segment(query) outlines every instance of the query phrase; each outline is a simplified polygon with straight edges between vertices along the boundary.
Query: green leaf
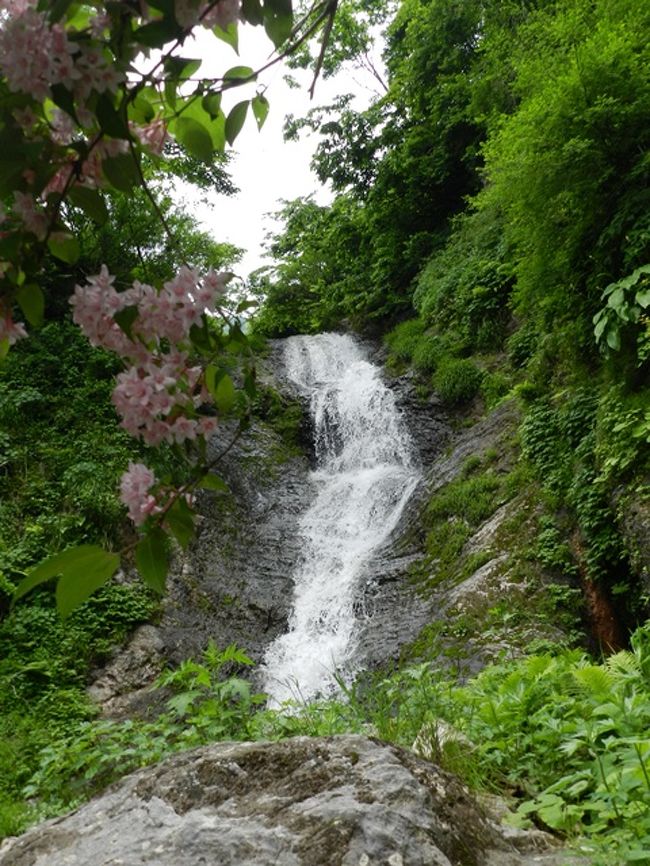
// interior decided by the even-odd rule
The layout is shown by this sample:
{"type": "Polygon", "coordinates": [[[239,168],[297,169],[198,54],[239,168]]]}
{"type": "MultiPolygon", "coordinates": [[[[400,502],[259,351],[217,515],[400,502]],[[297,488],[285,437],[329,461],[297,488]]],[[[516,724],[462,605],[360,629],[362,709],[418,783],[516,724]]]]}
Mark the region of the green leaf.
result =
{"type": "Polygon", "coordinates": [[[232,146],[236,138],[243,126],[246,118],[249,103],[247,100],[237,103],[227,117],[225,129],[227,142],[232,146]]]}
{"type": "Polygon", "coordinates": [[[137,546],[135,555],[137,567],[144,581],[153,589],[160,594],[164,592],[166,579],[169,567],[169,559],[167,547],[167,537],[161,528],[155,527],[143,537],[137,546]]]}
{"type": "Polygon", "coordinates": [[[242,5],[242,13],[245,21],[255,26],[259,26],[263,23],[264,17],[262,6],[259,0],[243,0],[242,5]]]}
{"type": "Polygon", "coordinates": [[[60,616],[64,619],[93,593],[107,582],[120,566],[120,559],[118,555],[109,553],[98,547],[86,546],[82,555],[82,548],[77,548],[77,555],[76,560],[66,566],[56,588],[56,598],[57,606],[60,616]]]}
{"type": "Polygon", "coordinates": [[[25,316],[30,324],[35,327],[39,327],[43,324],[45,300],[44,295],[41,289],[37,284],[30,283],[24,285],[19,288],[16,294],[16,300],[25,316]]]}
{"type": "Polygon", "coordinates": [[[96,190],[80,186],[73,186],[69,193],[69,197],[72,203],[83,210],[86,215],[98,225],[104,225],[108,219],[108,211],[104,200],[100,193],[96,190]]]}
{"type": "Polygon", "coordinates": [[[126,120],[118,110],[114,106],[111,100],[105,92],[98,98],[95,112],[100,124],[102,131],[113,138],[124,139],[128,139],[130,135],[126,120]]]}
{"type": "Polygon", "coordinates": [[[646,289],[644,290],[640,290],[636,293],[635,298],[635,303],[644,309],[650,306],[650,289],[646,289]]]}
{"type": "Polygon", "coordinates": [[[60,108],[64,110],[68,114],[78,123],[76,115],[75,104],[74,98],[72,92],[70,91],[61,84],[53,84],[51,88],[52,101],[60,108]]]}
{"type": "Polygon", "coordinates": [[[211,135],[206,128],[202,124],[190,117],[182,116],[175,123],[174,128],[176,137],[179,141],[188,151],[192,155],[203,161],[208,162],[212,160],[213,152],[213,143],[211,135]]]}
{"type": "Polygon", "coordinates": [[[123,192],[130,192],[134,186],[140,182],[139,173],[132,154],[121,154],[114,157],[109,157],[103,160],[102,165],[102,170],[107,181],[117,190],[123,192]]]}
{"type": "Polygon", "coordinates": [[[238,65],[231,68],[223,75],[224,81],[232,81],[250,78],[254,80],[254,71],[251,67],[238,65]]]}
{"type": "Polygon", "coordinates": [[[228,374],[224,374],[221,378],[216,386],[214,393],[214,398],[218,409],[224,414],[230,411],[235,403],[236,395],[236,391],[231,378],[228,374]]]}
{"type": "Polygon", "coordinates": [[[175,109],[177,104],[177,82],[172,80],[167,80],[164,84],[164,94],[166,103],[173,109],[175,109]]]}
{"type": "Polygon", "coordinates": [[[185,80],[191,77],[200,67],[202,63],[201,59],[191,58],[186,58],[173,56],[167,58],[164,64],[165,72],[171,77],[177,80],[185,80]]]}
{"type": "Polygon", "coordinates": [[[208,473],[198,482],[200,487],[204,489],[217,491],[220,492],[229,492],[229,487],[225,481],[220,477],[214,474],[208,473]]]}
{"type": "Polygon", "coordinates": [[[176,40],[183,32],[182,28],[170,17],[165,17],[164,19],[151,22],[139,28],[134,32],[133,37],[136,42],[149,47],[158,48],[162,47],[167,43],[176,40]]]}
{"type": "Polygon", "coordinates": [[[619,286],[610,294],[607,305],[619,312],[619,308],[625,303],[625,294],[623,289],[619,286]]]}
{"type": "Polygon", "coordinates": [[[9,339],[7,337],[0,340],[0,361],[4,361],[8,354],[10,349],[9,339]]]}
{"type": "Polygon", "coordinates": [[[55,257],[69,264],[73,264],[79,259],[80,253],[80,247],[76,238],[67,233],[62,232],[58,232],[49,237],[48,243],[48,248],[55,257]]]}
{"type": "Polygon", "coordinates": [[[288,39],[291,33],[293,25],[293,17],[290,10],[290,2],[288,12],[284,3],[269,3],[268,0],[264,12],[264,27],[267,34],[274,44],[277,50],[288,39]]]}
{"type": "Polygon", "coordinates": [[[134,100],[129,103],[128,108],[129,119],[138,124],[148,124],[155,116],[155,111],[151,103],[144,97],[142,93],[138,93],[134,100]]]}
{"type": "Polygon", "coordinates": [[[211,93],[204,96],[201,103],[203,109],[213,119],[219,116],[221,103],[221,93],[211,93]]]}
{"type": "Polygon", "coordinates": [[[67,11],[74,1],[75,0],[54,0],[52,1],[49,13],[49,19],[51,24],[55,24],[63,18],[67,11]]]}
{"type": "Polygon", "coordinates": [[[206,387],[210,393],[214,396],[216,386],[218,370],[214,365],[211,364],[206,367],[205,372],[205,383],[206,387]]]}
{"type": "Polygon", "coordinates": [[[113,314],[113,318],[120,328],[126,335],[129,339],[133,340],[132,329],[133,325],[138,316],[138,307],[134,305],[135,306],[128,306],[121,310],[113,314]]]}
{"type": "MultiPolygon", "coordinates": [[[[214,119],[202,104],[203,100],[193,98],[188,100],[179,112],[180,117],[192,119],[197,122],[208,131],[212,140],[213,150],[223,151],[225,147],[225,116],[220,109],[214,119]]],[[[170,131],[174,134],[174,125],[178,120],[171,125],[170,131]]]]}
{"type": "Polygon", "coordinates": [[[231,21],[225,30],[218,26],[214,27],[213,32],[216,37],[232,47],[238,55],[238,29],[236,21],[231,21]]]}
{"type": "Polygon", "coordinates": [[[48,558],[35,567],[20,583],[13,593],[12,604],[37,586],[57,576],[65,574],[75,577],[82,576],[90,571],[91,573],[98,563],[108,566],[109,562],[114,565],[111,575],[119,566],[119,557],[113,554],[109,554],[100,547],[95,545],[82,545],[56,554],[48,558]]]}
{"type": "Polygon", "coordinates": [[[269,109],[269,102],[263,94],[258,94],[252,99],[251,104],[258,128],[260,131],[264,124],[268,115],[269,109]]]}
{"type": "Polygon", "coordinates": [[[619,328],[613,327],[608,330],[606,338],[607,345],[612,349],[616,351],[620,350],[621,346],[619,328]]]}
{"type": "Polygon", "coordinates": [[[184,499],[179,498],[169,510],[165,517],[165,522],[183,549],[185,549],[194,536],[194,515],[187,504],[184,499]]]}

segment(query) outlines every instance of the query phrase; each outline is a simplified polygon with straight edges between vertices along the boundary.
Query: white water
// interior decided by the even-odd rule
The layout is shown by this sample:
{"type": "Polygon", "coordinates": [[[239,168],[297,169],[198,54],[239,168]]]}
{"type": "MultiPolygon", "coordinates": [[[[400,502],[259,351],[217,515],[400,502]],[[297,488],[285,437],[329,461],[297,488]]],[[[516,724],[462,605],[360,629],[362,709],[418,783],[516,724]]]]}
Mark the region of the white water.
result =
{"type": "Polygon", "coordinates": [[[290,338],[286,341],[285,360],[288,376],[309,399],[314,424],[317,467],[309,476],[316,495],[298,525],[304,553],[294,572],[294,597],[288,632],[277,639],[267,650],[263,667],[264,688],[274,706],[290,699],[306,700],[336,690],[336,677],[348,678],[353,674],[356,626],[355,605],[361,569],[373,553],[388,539],[420,477],[412,461],[411,441],[398,412],[393,395],[382,382],[378,368],[367,361],[361,347],[348,335],[323,334],[290,338]]]}

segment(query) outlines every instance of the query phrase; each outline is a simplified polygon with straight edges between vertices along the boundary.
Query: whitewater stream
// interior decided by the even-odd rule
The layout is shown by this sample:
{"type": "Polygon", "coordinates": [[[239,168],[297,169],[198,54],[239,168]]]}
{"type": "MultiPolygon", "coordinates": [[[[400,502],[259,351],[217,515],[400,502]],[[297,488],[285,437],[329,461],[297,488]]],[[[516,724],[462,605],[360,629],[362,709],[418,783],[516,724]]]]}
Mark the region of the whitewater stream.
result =
{"type": "Polygon", "coordinates": [[[390,390],[383,384],[379,368],[368,361],[363,347],[348,335],[332,334],[290,337],[286,342],[284,360],[288,377],[309,401],[315,437],[316,468],[309,474],[314,498],[297,525],[303,553],[293,573],[294,589],[293,607],[287,632],[270,645],[263,664],[264,688],[274,707],[289,699],[304,701],[336,691],[338,678],[348,681],[354,674],[355,639],[362,611],[358,610],[359,586],[364,564],[388,540],[419,480],[412,444],[390,390]]]}

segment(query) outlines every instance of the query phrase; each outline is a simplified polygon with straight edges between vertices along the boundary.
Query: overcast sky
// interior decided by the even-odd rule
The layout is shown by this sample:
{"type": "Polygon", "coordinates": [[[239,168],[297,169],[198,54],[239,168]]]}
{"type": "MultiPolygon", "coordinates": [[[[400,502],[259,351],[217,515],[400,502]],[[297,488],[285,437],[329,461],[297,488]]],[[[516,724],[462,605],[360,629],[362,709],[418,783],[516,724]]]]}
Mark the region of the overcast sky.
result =
{"type": "MultiPolygon", "coordinates": [[[[234,197],[211,195],[214,206],[210,208],[196,201],[187,188],[183,189],[186,205],[216,240],[229,242],[246,249],[246,254],[235,270],[244,277],[261,265],[270,263],[263,258],[263,243],[265,234],[274,223],[267,215],[279,209],[281,199],[289,199],[314,193],[320,203],[327,203],[332,197],[309,169],[309,163],[319,137],[302,137],[299,142],[283,142],[282,129],[285,115],[291,113],[299,117],[304,116],[311,107],[326,103],[339,93],[356,92],[360,106],[369,103],[371,93],[361,80],[353,80],[350,74],[318,83],[314,100],[310,101],[308,91],[312,75],[301,71],[290,71],[281,62],[267,72],[256,85],[237,88],[224,94],[223,106],[226,113],[237,102],[253,96],[260,84],[268,86],[265,93],[270,103],[270,112],[260,132],[250,111],[243,129],[235,141],[234,156],[229,169],[240,192],[234,197]],[[288,72],[301,80],[300,89],[291,89],[282,78],[288,72]]],[[[229,46],[203,30],[198,37],[198,52],[204,59],[199,75],[220,75],[230,67],[238,64],[259,68],[268,58],[272,45],[261,28],[242,25],[239,29],[239,58],[229,46]]]]}

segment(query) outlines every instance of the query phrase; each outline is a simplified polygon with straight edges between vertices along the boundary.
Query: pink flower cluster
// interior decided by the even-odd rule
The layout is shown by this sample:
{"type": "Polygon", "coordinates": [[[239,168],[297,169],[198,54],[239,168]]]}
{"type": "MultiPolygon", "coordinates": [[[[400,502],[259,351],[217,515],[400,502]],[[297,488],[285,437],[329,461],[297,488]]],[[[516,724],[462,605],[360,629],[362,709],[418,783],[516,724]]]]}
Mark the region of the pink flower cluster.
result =
{"type": "Polygon", "coordinates": [[[11,313],[3,310],[0,306],[0,344],[8,339],[9,345],[13,345],[18,340],[27,336],[24,324],[20,322],[14,322],[11,313]]]}
{"type": "Polygon", "coordinates": [[[142,525],[149,516],[160,511],[156,498],[150,491],[156,482],[155,474],[143,464],[130,462],[127,471],[122,475],[120,485],[120,499],[127,506],[130,518],[136,526],[142,525]]]}
{"type": "Polygon", "coordinates": [[[135,438],[141,437],[146,444],[155,446],[164,441],[171,443],[181,443],[214,433],[217,423],[214,417],[187,417],[195,414],[198,408],[210,400],[210,396],[200,383],[202,372],[200,367],[188,367],[186,353],[176,353],[163,359],[158,358],[138,367],[133,366],[118,376],[112,398],[115,406],[122,419],[121,425],[135,438]]]}
{"type": "Polygon", "coordinates": [[[201,324],[204,312],[214,310],[219,297],[224,293],[227,277],[211,271],[201,278],[195,271],[185,267],[159,291],[150,286],[136,282],[125,292],[117,292],[113,286],[114,279],[103,265],[99,275],[92,277],[85,286],[77,285],[70,302],[74,309],[73,318],[93,345],[109,349],[130,362],[130,367],[118,376],[112,400],[122,419],[122,426],[132,435],[150,445],[157,445],[162,442],[179,443],[211,435],[216,427],[216,418],[198,414],[200,407],[212,399],[204,386],[200,367],[190,366],[186,349],[191,326],[201,324]],[[128,310],[134,313],[129,335],[116,321],[115,315],[128,310]]]}
{"type": "Polygon", "coordinates": [[[118,86],[124,79],[124,75],[104,54],[99,48],[77,44],[69,39],[63,27],[59,25],[50,25],[46,12],[36,10],[36,2],[22,2],[4,3],[5,15],[0,28],[0,69],[5,76],[10,90],[27,94],[40,102],[49,97],[52,85],[61,84],[74,93],[75,102],[82,106],[93,90],[102,93],[108,91],[115,92],[118,86]]]}
{"type": "Polygon", "coordinates": [[[199,23],[203,26],[210,29],[218,25],[222,30],[226,30],[230,23],[238,20],[241,10],[241,0],[220,0],[214,5],[204,0],[175,0],[174,13],[177,21],[182,27],[189,28],[199,23]]]}

